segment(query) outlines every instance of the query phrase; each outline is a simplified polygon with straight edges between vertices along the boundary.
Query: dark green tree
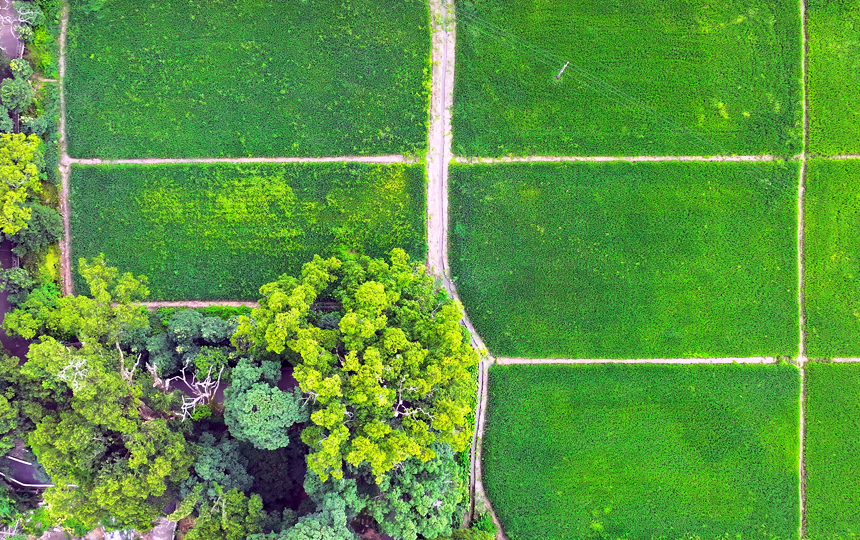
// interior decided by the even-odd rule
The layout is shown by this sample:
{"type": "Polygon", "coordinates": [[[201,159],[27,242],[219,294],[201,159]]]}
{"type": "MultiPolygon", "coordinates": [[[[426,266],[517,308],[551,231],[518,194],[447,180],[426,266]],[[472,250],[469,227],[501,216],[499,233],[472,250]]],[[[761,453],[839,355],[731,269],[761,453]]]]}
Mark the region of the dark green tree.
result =
{"type": "Polygon", "coordinates": [[[12,251],[20,257],[24,257],[27,253],[38,252],[50,245],[57,242],[63,235],[63,225],[62,218],[57,210],[43,205],[37,202],[33,202],[23,206],[30,209],[31,214],[26,226],[10,237],[11,241],[16,244],[12,251]]]}
{"type": "Polygon", "coordinates": [[[274,450],[287,446],[289,442],[289,428],[295,424],[309,421],[310,410],[300,392],[296,391],[282,391],[275,386],[280,376],[280,365],[271,361],[262,361],[258,367],[251,359],[242,359],[233,371],[231,385],[225,392],[224,411],[224,419],[233,436],[251,443],[259,449],[274,450]]]}
{"type": "Polygon", "coordinates": [[[190,494],[199,483],[205,485],[201,494],[201,501],[214,502],[218,495],[215,485],[223,489],[230,490],[234,488],[243,492],[250,490],[254,480],[247,472],[248,460],[242,453],[238,442],[225,433],[219,439],[207,432],[202,434],[197,444],[197,455],[193,465],[191,475],[184,485],[183,493],[190,494]]]}
{"type": "Polygon", "coordinates": [[[258,495],[248,496],[234,488],[226,492],[220,488],[216,488],[217,494],[215,502],[202,510],[196,519],[194,527],[185,536],[185,540],[245,540],[250,536],[262,532],[262,524],[266,516],[262,508],[262,502],[258,495]]]}
{"type": "Polygon", "coordinates": [[[3,79],[0,85],[0,97],[4,106],[10,111],[14,113],[20,113],[27,109],[35,97],[35,92],[29,82],[25,79],[17,77],[3,79]]]}
{"type": "Polygon", "coordinates": [[[11,304],[16,306],[25,301],[35,284],[29,273],[26,269],[19,267],[0,270],[0,292],[4,292],[9,293],[8,300],[11,304]]]}
{"type": "Polygon", "coordinates": [[[366,512],[377,520],[382,532],[403,540],[415,540],[419,537],[428,538],[449,535],[462,519],[468,495],[465,486],[460,485],[458,465],[451,449],[446,445],[433,445],[436,457],[426,462],[413,458],[402,463],[400,467],[386,475],[378,486],[379,494],[368,501],[366,512]]]}

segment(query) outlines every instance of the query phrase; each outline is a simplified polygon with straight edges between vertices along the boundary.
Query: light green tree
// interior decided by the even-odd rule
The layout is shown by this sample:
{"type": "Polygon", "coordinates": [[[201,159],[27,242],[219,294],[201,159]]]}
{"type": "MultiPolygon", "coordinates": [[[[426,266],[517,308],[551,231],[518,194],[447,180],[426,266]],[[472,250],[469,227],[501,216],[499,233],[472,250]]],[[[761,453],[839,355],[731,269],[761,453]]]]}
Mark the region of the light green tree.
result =
{"type": "MultiPolygon", "coordinates": [[[[11,236],[19,232],[27,223],[31,216],[31,210],[26,204],[30,195],[41,192],[39,174],[44,168],[43,149],[41,139],[34,135],[3,133],[0,137],[0,194],[0,232],[11,236]]],[[[5,91],[5,80],[4,86],[0,91],[5,91]]]]}
{"type": "Polygon", "coordinates": [[[404,250],[392,250],[390,263],[361,256],[344,260],[318,258],[305,265],[298,279],[286,276],[261,288],[260,308],[253,311],[249,317],[241,317],[232,343],[257,355],[278,355],[295,361],[294,377],[312,404],[311,425],[303,430],[302,440],[311,447],[307,465],[323,479],[342,477],[344,461],[355,466],[368,464],[377,480],[398,464],[412,457],[426,461],[434,457],[433,442],[446,443],[459,451],[466,448],[472,435],[467,420],[475,389],[469,370],[478,360],[460,323],[463,314],[459,304],[450,300],[420,265],[410,263],[404,250]],[[323,316],[313,305],[319,298],[340,304],[336,313],[323,316]],[[333,314],[340,320],[331,325],[333,314]]]}

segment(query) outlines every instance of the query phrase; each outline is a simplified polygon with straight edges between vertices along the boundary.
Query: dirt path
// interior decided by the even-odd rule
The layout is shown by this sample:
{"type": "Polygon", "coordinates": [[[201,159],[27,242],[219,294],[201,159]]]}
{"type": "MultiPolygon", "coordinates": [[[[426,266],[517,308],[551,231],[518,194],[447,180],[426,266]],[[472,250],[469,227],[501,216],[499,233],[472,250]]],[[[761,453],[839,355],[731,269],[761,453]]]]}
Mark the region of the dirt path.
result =
{"type": "Polygon", "coordinates": [[[622,364],[729,364],[733,363],[756,364],[770,364],[778,362],[776,357],[733,357],[711,358],[661,359],[538,359],[503,357],[497,357],[496,362],[501,365],[524,364],[605,364],[609,363],[622,364]]]}
{"type": "Polygon", "coordinates": [[[314,163],[333,162],[351,162],[381,164],[408,163],[417,163],[416,159],[399,154],[393,155],[357,156],[309,157],[253,157],[231,158],[143,158],[123,159],[73,158],[66,156],[66,162],[70,164],[91,165],[120,165],[124,164],[137,165],[192,164],[203,164],[230,163],[234,164],[271,163],[297,163],[310,162],[314,163]]]}
{"type": "MultiPolygon", "coordinates": [[[[448,0],[430,0],[432,35],[432,85],[430,110],[429,145],[426,159],[428,176],[427,211],[428,270],[440,280],[452,298],[460,300],[452,280],[448,260],[447,232],[448,228],[448,164],[453,158],[451,147],[451,106],[453,102],[456,32],[453,1],[448,0]]],[[[485,357],[479,364],[478,391],[479,395],[471,457],[470,493],[473,505],[487,509],[498,528],[497,540],[506,540],[499,521],[492,509],[483,487],[480,462],[480,450],[484,428],[488,390],[487,385],[488,366],[494,360],[486,355],[487,349],[468,318],[464,314],[463,323],[471,333],[473,346],[485,357]]]]}
{"type": "Polygon", "coordinates": [[[61,187],[59,196],[60,202],[60,210],[63,219],[64,235],[59,244],[60,252],[60,263],[61,285],[63,295],[71,295],[73,291],[73,285],[71,276],[70,251],[70,220],[69,185],[70,165],[67,152],[66,117],[64,82],[66,67],[66,47],[69,13],[68,4],[64,2],[61,13],[60,24],[60,36],[59,40],[60,54],[58,61],[58,75],[60,90],[60,117],[59,121],[60,139],[60,152],[61,156],[59,168],[61,179],[61,187]]]}
{"type": "MultiPolygon", "coordinates": [[[[774,155],[767,154],[763,155],[732,155],[702,156],[509,156],[498,158],[476,157],[454,157],[455,162],[463,164],[487,164],[533,162],[614,162],[618,161],[631,162],[659,162],[674,161],[685,162],[690,161],[713,162],[766,162],[782,159],[774,155]]],[[[800,157],[795,155],[795,159],[800,157]]]]}
{"type": "Polygon", "coordinates": [[[806,400],[806,381],[804,365],[807,361],[805,350],[805,317],[803,292],[804,276],[804,225],[804,202],[809,143],[809,110],[808,87],[808,34],[806,10],[806,0],[799,0],[802,28],[802,60],[801,64],[802,74],[802,106],[803,146],[801,156],[801,164],[798,185],[798,227],[797,238],[798,260],[798,294],[799,316],[799,345],[798,362],[800,369],[801,396],[799,407],[799,498],[798,502],[800,511],[799,538],[805,538],[806,508],[805,474],[804,453],[805,431],[804,405],[806,400]]]}
{"type": "Polygon", "coordinates": [[[259,308],[258,302],[244,301],[212,300],[214,301],[162,301],[142,302],[138,303],[150,310],[162,308],[201,308],[213,306],[236,307],[242,307],[259,308]]]}

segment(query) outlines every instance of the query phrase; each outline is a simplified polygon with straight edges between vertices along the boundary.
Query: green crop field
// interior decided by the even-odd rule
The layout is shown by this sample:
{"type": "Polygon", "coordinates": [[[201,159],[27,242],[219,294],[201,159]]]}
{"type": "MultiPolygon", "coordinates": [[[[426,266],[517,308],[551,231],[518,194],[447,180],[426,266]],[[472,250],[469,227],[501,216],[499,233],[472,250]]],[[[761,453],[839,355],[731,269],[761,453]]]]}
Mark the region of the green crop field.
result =
{"type": "Polygon", "coordinates": [[[799,371],[791,365],[666,365],[562,365],[492,366],[490,373],[490,395],[482,461],[485,486],[509,540],[526,540],[606,538],[614,539],[717,540],[797,539],[799,523],[799,371]]]}
{"type": "Polygon", "coordinates": [[[810,161],[807,171],[804,218],[804,305],[806,316],[807,355],[811,357],[839,357],[860,356],[860,233],[860,207],[857,202],[860,191],[860,160],[830,160],[818,159],[810,161]]]}
{"type": "Polygon", "coordinates": [[[797,164],[691,163],[615,163],[464,165],[451,167],[451,269],[470,318],[494,355],[523,357],[638,358],[793,355],[798,351],[797,232],[797,164]]]}
{"type": "Polygon", "coordinates": [[[860,94],[856,90],[860,82],[860,72],[857,68],[860,57],[860,34],[856,31],[860,24],[860,6],[856,2],[825,0],[807,0],[808,62],[809,136],[811,152],[826,154],[860,153],[860,140],[857,136],[857,131],[860,126],[860,94]]]}
{"type": "Polygon", "coordinates": [[[860,515],[857,510],[860,497],[857,487],[860,482],[860,364],[835,364],[814,362],[806,365],[806,388],[804,457],[806,498],[805,529],[810,540],[841,540],[860,537],[860,515]]]}
{"type": "Polygon", "coordinates": [[[421,152],[426,148],[429,103],[430,65],[429,9],[426,0],[394,0],[382,3],[371,0],[314,1],[242,0],[174,0],[151,5],[131,0],[72,0],[66,82],[70,155],[77,157],[313,156],[421,152]],[[96,4],[105,4],[99,11],[87,13],[96,4]]]}
{"type": "MultiPolygon", "coordinates": [[[[425,170],[422,166],[327,163],[299,163],[284,165],[259,165],[73,166],[71,178],[72,230],[72,260],[104,253],[113,267],[148,276],[153,300],[258,299],[258,287],[284,273],[297,273],[316,253],[324,256],[352,251],[378,256],[400,246],[416,259],[426,257],[425,224],[425,170]]],[[[82,291],[82,280],[76,275],[76,287],[82,291]]]]}
{"type": "Polygon", "coordinates": [[[560,0],[536,3],[530,0],[457,0],[457,71],[453,125],[455,154],[471,156],[527,155],[531,154],[574,155],[774,154],[789,156],[801,151],[801,25],[797,0],[730,0],[722,2],[591,0],[560,0]],[[560,81],[555,78],[566,61],[571,61],[560,81]]]}

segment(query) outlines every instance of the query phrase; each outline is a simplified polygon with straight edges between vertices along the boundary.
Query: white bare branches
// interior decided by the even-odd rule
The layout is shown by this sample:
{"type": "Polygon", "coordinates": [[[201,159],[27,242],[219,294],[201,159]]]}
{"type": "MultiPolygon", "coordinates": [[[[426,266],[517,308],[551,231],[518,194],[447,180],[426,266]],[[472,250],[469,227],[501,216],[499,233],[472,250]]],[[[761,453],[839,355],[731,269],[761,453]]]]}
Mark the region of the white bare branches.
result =
{"type": "Polygon", "coordinates": [[[74,391],[80,390],[81,383],[87,376],[89,372],[87,365],[87,360],[84,358],[71,356],[69,360],[69,363],[61,369],[57,375],[58,378],[66,383],[74,391]]]}
{"type": "Polygon", "coordinates": [[[33,26],[43,15],[42,11],[32,2],[14,2],[13,5],[20,21],[33,26]]]}
{"type": "Polygon", "coordinates": [[[194,410],[199,405],[206,405],[213,401],[224,370],[224,366],[221,367],[215,380],[212,379],[212,365],[208,370],[206,378],[201,381],[197,377],[196,372],[192,372],[190,381],[188,377],[189,372],[183,369],[182,376],[175,377],[171,380],[178,379],[183,381],[192,395],[184,395],[180,411],[183,419],[190,418],[194,410]]]}
{"type": "Polygon", "coordinates": [[[131,368],[126,368],[125,361],[125,356],[118,341],[115,344],[120,357],[120,375],[129,385],[133,385],[133,376],[139,364],[142,357],[142,353],[138,354],[137,358],[131,368]]]}

